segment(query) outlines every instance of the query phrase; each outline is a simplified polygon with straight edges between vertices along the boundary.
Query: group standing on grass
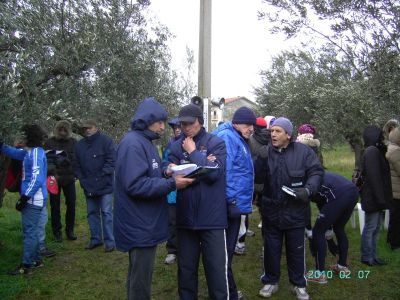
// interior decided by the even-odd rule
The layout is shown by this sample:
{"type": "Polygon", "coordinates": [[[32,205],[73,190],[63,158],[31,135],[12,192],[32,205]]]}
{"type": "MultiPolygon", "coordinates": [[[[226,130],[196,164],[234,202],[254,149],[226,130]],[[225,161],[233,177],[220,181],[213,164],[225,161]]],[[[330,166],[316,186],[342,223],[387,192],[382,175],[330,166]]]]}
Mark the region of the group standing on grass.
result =
{"type": "Polygon", "coordinates": [[[234,112],[231,122],[221,123],[214,132],[208,133],[203,126],[204,122],[203,113],[199,106],[189,104],[180,109],[178,117],[168,122],[174,132],[161,158],[154,142],[164,134],[167,111],[155,98],[143,99],[134,113],[129,130],[116,148],[112,140],[98,129],[96,120],[83,121],[83,138],[78,141],[72,137],[71,124],[64,120],[57,122],[51,138],[47,139],[44,130],[36,125],[23,126],[25,141],[23,149],[6,146],[0,139],[0,150],[15,159],[23,161],[23,177],[16,209],[21,211],[23,235],[23,257],[21,265],[11,271],[10,275],[29,274],[36,268],[43,266],[43,257],[50,257],[56,254],[45,246],[46,205],[49,191],[52,229],[55,241],[62,242],[60,196],[63,191],[66,203],[65,229],[66,239],[73,241],[77,239],[74,231],[76,198],[75,179],[78,178],[86,198],[90,240],[85,249],[90,250],[103,245],[106,253],[116,249],[128,253],[127,299],[151,299],[151,285],[157,245],[167,240],[166,264],[178,263],[178,292],[180,300],[198,299],[198,269],[201,256],[210,298],[236,300],[244,296],[235,281],[232,266],[233,257],[239,246],[244,250],[243,236],[247,229],[242,223],[252,212],[252,203],[258,204],[262,221],[263,255],[262,288],[258,291],[261,297],[269,297],[278,292],[281,273],[280,262],[284,240],[289,281],[297,299],[306,300],[310,298],[306,290],[307,281],[327,284],[325,260],[327,249],[339,256],[336,264],[329,268],[335,272],[350,272],[347,257],[349,243],[344,229],[360,196],[366,219],[361,241],[361,262],[369,266],[379,266],[387,263],[377,255],[377,244],[382,210],[389,208],[390,218],[387,242],[393,250],[400,249],[400,131],[397,120],[390,120],[383,130],[373,125],[366,126],[363,135],[365,148],[360,165],[362,180],[360,190],[350,181],[339,175],[324,170],[319,140],[315,138],[316,128],[309,124],[299,125],[297,140],[292,122],[284,117],[257,118],[254,112],[246,107],[240,107],[234,112]],[[213,171],[191,178],[174,172],[177,165],[193,164],[213,171]],[[315,259],[315,269],[307,272],[305,266],[305,236],[309,238],[311,253],[315,259]],[[311,226],[311,201],[319,207],[315,223],[311,226]],[[338,245],[330,238],[334,232],[338,245]]]}

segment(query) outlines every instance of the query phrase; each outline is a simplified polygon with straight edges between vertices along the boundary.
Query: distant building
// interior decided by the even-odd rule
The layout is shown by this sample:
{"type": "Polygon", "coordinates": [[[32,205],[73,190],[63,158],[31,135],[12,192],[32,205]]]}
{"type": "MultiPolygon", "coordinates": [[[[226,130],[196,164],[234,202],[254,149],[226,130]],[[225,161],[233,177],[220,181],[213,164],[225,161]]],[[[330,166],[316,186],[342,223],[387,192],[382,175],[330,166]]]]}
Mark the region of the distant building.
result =
{"type": "Polygon", "coordinates": [[[236,110],[240,107],[245,106],[250,108],[256,111],[257,109],[257,104],[246,98],[247,97],[240,96],[236,97],[230,98],[225,98],[225,104],[222,110],[215,106],[211,106],[211,130],[217,127],[218,123],[222,121],[223,122],[227,122],[231,121],[233,115],[236,110]]]}

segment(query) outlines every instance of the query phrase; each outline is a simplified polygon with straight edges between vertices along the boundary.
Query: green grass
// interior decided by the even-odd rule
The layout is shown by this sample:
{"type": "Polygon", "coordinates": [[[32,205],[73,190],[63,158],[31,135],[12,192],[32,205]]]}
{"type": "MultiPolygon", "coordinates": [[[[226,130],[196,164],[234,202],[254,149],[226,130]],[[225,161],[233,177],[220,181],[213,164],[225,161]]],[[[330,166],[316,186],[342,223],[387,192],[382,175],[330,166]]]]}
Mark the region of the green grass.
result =
{"type": "MultiPolygon", "coordinates": [[[[128,262],[128,254],[119,252],[105,253],[101,247],[91,251],[83,250],[88,241],[89,234],[86,218],[86,207],[83,195],[79,189],[77,207],[76,232],[78,236],[78,241],[64,241],[60,243],[53,242],[49,222],[47,228],[47,246],[57,252],[57,256],[45,260],[45,267],[36,271],[30,276],[7,276],[6,272],[21,262],[21,237],[20,214],[13,208],[17,197],[13,194],[8,194],[0,211],[0,239],[3,245],[0,249],[0,299],[126,299],[125,286],[128,262]]],[[[309,282],[308,291],[312,299],[400,299],[399,280],[400,276],[400,253],[393,253],[385,243],[386,231],[382,230],[379,245],[379,255],[388,261],[389,265],[381,267],[366,267],[359,262],[360,235],[358,227],[354,229],[348,223],[346,228],[350,242],[349,256],[348,260],[352,274],[351,279],[341,279],[335,276],[324,287],[309,282]],[[358,272],[370,271],[367,279],[358,279],[358,272]]],[[[260,299],[257,295],[262,285],[259,280],[262,270],[262,263],[260,257],[262,245],[260,229],[256,228],[260,218],[256,210],[251,217],[250,228],[256,232],[256,236],[246,238],[247,252],[245,256],[235,256],[233,265],[235,277],[239,289],[243,291],[246,299],[260,299]]],[[[166,266],[163,262],[166,252],[164,243],[158,249],[152,287],[153,299],[177,299],[177,265],[166,266]]],[[[346,146],[323,152],[325,165],[329,170],[340,173],[350,178],[353,167],[353,155],[346,146]]],[[[282,272],[279,291],[272,299],[295,299],[289,289],[285,255],[283,254],[281,262],[282,272]]],[[[199,279],[199,299],[207,299],[207,289],[202,266],[200,266],[199,279]]],[[[307,269],[314,269],[314,261],[307,252],[307,269]]],[[[327,266],[335,263],[335,258],[328,253],[326,262],[327,266]]],[[[66,208],[62,207],[63,214],[66,208]]]]}

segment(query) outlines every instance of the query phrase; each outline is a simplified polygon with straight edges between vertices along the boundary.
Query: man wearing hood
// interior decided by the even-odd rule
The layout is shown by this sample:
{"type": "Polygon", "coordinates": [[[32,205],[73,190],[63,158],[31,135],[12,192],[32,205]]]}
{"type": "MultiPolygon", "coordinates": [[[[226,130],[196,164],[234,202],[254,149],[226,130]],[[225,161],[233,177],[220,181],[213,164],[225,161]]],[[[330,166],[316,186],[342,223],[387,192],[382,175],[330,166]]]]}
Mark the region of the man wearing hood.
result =
{"type": "Polygon", "coordinates": [[[215,171],[196,178],[192,185],[186,189],[178,190],[176,202],[177,218],[176,222],[178,237],[178,284],[179,298],[183,300],[198,299],[198,270],[200,255],[202,255],[209,296],[212,299],[228,299],[228,292],[226,258],[225,228],[227,227],[227,207],[225,197],[225,173],[226,149],[224,141],[220,138],[207,132],[203,126],[204,122],[203,114],[200,108],[192,103],[181,108],[179,118],[182,130],[182,135],[176,142],[171,145],[171,152],[168,158],[170,165],[165,170],[167,174],[172,174],[168,171],[172,165],[195,164],[199,166],[217,167],[215,171]]]}
{"type": "Polygon", "coordinates": [[[89,119],[83,123],[84,135],[86,136],[78,142],[75,147],[75,164],[74,169],[76,177],[78,178],[86,196],[87,208],[87,215],[90,231],[90,243],[84,248],[88,251],[105,244],[105,252],[112,252],[115,248],[115,244],[113,232],[113,219],[112,210],[115,156],[115,147],[113,142],[110,137],[100,132],[94,119],[89,119]]]}
{"type": "Polygon", "coordinates": [[[55,125],[53,137],[49,138],[44,145],[47,154],[48,164],[48,175],[55,176],[59,189],[57,194],[50,193],[51,219],[52,230],[54,237],[57,242],[61,242],[62,238],[61,227],[62,229],[60,212],[61,202],[61,189],[64,194],[66,207],[65,224],[65,229],[66,237],[70,240],[76,240],[77,238],[74,232],[76,195],[75,182],[75,177],[72,165],[74,157],[74,148],[77,141],[71,136],[72,132],[70,123],[65,120],[61,120],[55,125]]]}
{"type": "Polygon", "coordinates": [[[253,111],[246,107],[240,107],[235,111],[231,122],[225,123],[220,126],[215,130],[214,134],[223,139],[227,148],[226,171],[226,199],[228,207],[228,227],[226,235],[228,255],[228,265],[229,299],[235,300],[240,298],[242,295],[237,289],[232,270],[232,262],[241,223],[241,215],[249,215],[252,211],[252,204],[254,177],[252,155],[248,142],[253,133],[256,122],[256,117],[253,111]]]}
{"type": "Polygon", "coordinates": [[[362,208],[365,212],[365,223],[362,234],[361,245],[361,262],[369,266],[382,265],[387,264],[377,256],[377,245],[380,226],[381,215],[388,205],[392,200],[392,192],[390,172],[390,167],[388,162],[385,157],[387,151],[387,147],[384,142],[384,138],[383,131],[378,127],[374,125],[369,125],[364,128],[363,137],[365,150],[361,162],[361,167],[363,183],[361,190],[361,202],[362,208]]]}
{"type": "Polygon", "coordinates": [[[130,131],[124,136],[117,149],[117,153],[115,173],[115,195],[114,228],[117,249],[124,252],[129,252],[129,265],[127,281],[127,287],[128,299],[151,299],[151,284],[157,245],[167,240],[169,236],[168,219],[167,194],[176,189],[183,189],[193,182],[193,179],[179,177],[164,179],[161,167],[161,159],[156,148],[153,144],[153,140],[159,139],[164,130],[168,112],[153,98],[146,98],[139,105],[133,117],[130,131]]]}

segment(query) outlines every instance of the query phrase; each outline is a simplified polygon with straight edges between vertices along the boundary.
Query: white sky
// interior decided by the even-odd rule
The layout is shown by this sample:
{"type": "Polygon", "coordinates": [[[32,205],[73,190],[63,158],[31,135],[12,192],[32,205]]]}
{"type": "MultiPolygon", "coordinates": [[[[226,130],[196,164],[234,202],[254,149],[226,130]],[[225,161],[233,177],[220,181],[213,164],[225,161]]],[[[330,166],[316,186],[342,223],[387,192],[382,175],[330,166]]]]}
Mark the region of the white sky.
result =
{"type": "MultiPolygon", "coordinates": [[[[257,21],[257,9],[262,7],[261,0],[213,0],[212,5],[212,85],[211,98],[227,97],[244,96],[254,101],[253,87],[261,86],[260,70],[264,70],[269,67],[272,56],[280,52],[285,47],[289,51],[289,43],[278,36],[269,34],[266,21],[257,21]]],[[[193,81],[197,84],[199,26],[199,16],[200,0],[152,0],[150,8],[162,24],[165,24],[176,37],[171,43],[171,48],[173,59],[172,64],[175,69],[181,69],[185,64],[186,54],[185,50],[187,45],[194,53],[196,61],[194,66],[196,73],[193,81]]]]}

